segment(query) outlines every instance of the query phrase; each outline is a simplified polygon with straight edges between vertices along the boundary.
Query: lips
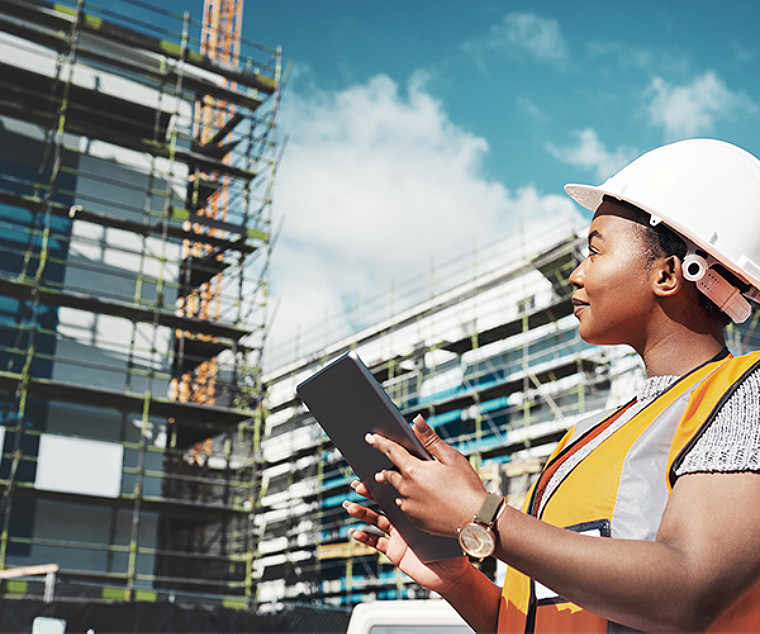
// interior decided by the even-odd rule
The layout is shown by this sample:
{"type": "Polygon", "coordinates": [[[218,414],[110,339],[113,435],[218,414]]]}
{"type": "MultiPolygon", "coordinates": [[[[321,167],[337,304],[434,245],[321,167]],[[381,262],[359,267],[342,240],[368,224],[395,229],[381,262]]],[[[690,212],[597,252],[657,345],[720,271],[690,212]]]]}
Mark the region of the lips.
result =
{"type": "Polygon", "coordinates": [[[573,310],[574,316],[578,317],[580,313],[587,308],[588,308],[589,304],[588,302],[581,300],[577,298],[573,297],[572,300],[573,310]]]}

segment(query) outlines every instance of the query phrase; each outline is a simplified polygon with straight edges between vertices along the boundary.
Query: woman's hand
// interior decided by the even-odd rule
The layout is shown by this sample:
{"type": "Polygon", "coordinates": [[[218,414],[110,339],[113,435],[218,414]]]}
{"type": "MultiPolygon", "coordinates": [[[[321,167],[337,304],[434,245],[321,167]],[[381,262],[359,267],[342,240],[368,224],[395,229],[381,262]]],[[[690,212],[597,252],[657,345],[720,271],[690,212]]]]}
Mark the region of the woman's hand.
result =
{"type": "MultiPolygon", "coordinates": [[[[434,592],[445,594],[472,567],[467,558],[462,557],[425,564],[419,559],[386,517],[357,503],[346,501],[343,506],[351,516],[370,526],[375,527],[384,534],[380,535],[361,529],[351,529],[350,534],[352,538],[377,550],[387,556],[394,565],[420,585],[434,592]]],[[[371,499],[366,487],[361,483],[357,483],[354,487],[359,495],[371,499]]]]}
{"type": "Polygon", "coordinates": [[[387,456],[399,470],[384,470],[375,475],[377,482],[390,484],[398,493],[397,504],[415,525],[428,532],[448,536],[456,536],[458,529],[473,518],[485,499],[487,492],[479,476],[465,456],[443,441],[425,421],[420,414],[414,420],[414,433],[421,443],[436,460],[421,460],[413,456],[400,445],[379,435],[368,434],[367,442],[387,456]]]}
{"type": "MultiPolygon", "coordinates": [[[[351,536],[358,541],[374,548],[387,556],[392,563],[421,586],[439,594],[452,605],[476,632],[489,632],[496,631],[501,593],[501,589],[470,563],[465,556],[425,564],[418,558],[386,517],[357,503],[346,501],[343,505],[351,516],[379,530],[383,535],[355,528],[350,531],[351,536]]],[[[373,499],[365,485],[359,481],[351,484],[358,494],[368,499],[373,499]]]]}

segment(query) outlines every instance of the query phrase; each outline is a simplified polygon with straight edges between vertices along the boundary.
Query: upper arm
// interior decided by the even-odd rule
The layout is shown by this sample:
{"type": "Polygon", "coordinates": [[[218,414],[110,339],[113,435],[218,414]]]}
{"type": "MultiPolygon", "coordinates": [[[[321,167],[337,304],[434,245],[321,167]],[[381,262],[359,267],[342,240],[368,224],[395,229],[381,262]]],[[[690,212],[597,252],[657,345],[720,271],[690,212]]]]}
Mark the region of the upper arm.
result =
{"type": "Polygon", "coordinates": [[[658,531],[657,540],[679,552],[683,564],[684,585],[689,588],[692,603],[712,619],[716,617],[760,578],[760,474],[751,472],[699,473],[684,475],[676,481],[658,531]]]}

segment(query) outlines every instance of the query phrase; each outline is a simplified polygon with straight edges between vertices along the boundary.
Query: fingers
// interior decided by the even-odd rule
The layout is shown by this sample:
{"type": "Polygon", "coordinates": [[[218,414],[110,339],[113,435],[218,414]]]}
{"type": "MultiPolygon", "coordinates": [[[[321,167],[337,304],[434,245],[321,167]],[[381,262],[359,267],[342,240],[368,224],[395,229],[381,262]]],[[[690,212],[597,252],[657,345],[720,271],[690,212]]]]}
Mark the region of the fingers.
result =
{"type": "Polygon", "coordinates": [[[387,553],[389,545],[388,538],[370,533],[364,530],[351,528],[349,531],[349,535],[356,541],[371,547],[382,553],[387,553]]]}
{"type": "Polygon", "coordinates": [[[373,526],[380,530],[382,533],[389,534],[393,527],[387,517],[383,515],[365,507],[360,504],[348,501],[343,502],[343,506],[349,514],[353,517],[370,526],[373,526]]]}
{"type": "Polygon", "coordinates": [[[355,480],[350,483],[350,485],[355,491],[359,495],[369,500],[375,501],[367,487],[361,481],[355,480]]]}
{"type": "Polygon", "coordinates": [[[393,487],[397,490],[398,492],[403,483],[403,478],[399,472],[392,470],[383,470],[375,474],[375,481],[382,484],[388,484],[393,487]]]}
{"type": "MultiPolygon", "coordinates": [[[[366,499],[376,502],[365,485],[359,481],[354,481],[349,484],[357,493],[366,499]]],[[[375,480],[380,483],[387,483],[393,485],[388,475],[392,474],[399,475],[394,472],[387,472],[383,471],[375,474],[375,480]]],[[[403,502],[401,497],[395,499],[397,505],[401,507],[403,502]]]]}
{"type": "Polygon", "coordinates": [[[445,443],[427,423],[422,415],[418,414],[413,420],[413,430],[415,435],[428,452],[438,460],[445,462],[447,457],[449,457],[449,452],[454,451],[452,447],[445,443]]]}
{"type": "Polygon", "coordinates": [[[367,545],[377,550],[382,553],[387,553],[389,546],[389,541],[387,536],[392,529],[392,525],[386,517],[356,503],[345,501],[342,505],[350,515],[363,522],[367,525],[365,528],[349,528],[349,534],[354,540],[367,545]]]}
{"type": "MultiPolygon", "coordinates": [[[[401,471],[408,470],[412,468],[414,462],[418,460],[399,444],[380,435],[368,433],[365,437],[365,441],[373,447],[385,454],[392,463],[401,471]]],[[[379,483],[389,484],[398,490],[402,480],[401,474],[394,470],[383,470],[375,474],[375,480],[379,483]]]]}
{"type": "MultiPolygon", "coordinates": [[[[449,459],[454,459],[458,452],[439,437],[433,429],[428,425],[423,416],[418,414],[413,420],[413,430],[416,437],[430,454],[440,461],[445,462],[449,459]]],[[[367,434],[365,438],[366,442],[385,454],[401,471],[412,465],[416,458],[400,445],[388,439],[376,434],[367,434]]]]}
{"type": "Polygon", "coordinates": [[[385,454],[392,463],[397,467],[402,470],[411,465],[412,461],[417,460],[417,458],[413,457],[406,449],[397,443],[380,435],[368,433],[365,437],[365,441],[371,446],[385,454]]]}

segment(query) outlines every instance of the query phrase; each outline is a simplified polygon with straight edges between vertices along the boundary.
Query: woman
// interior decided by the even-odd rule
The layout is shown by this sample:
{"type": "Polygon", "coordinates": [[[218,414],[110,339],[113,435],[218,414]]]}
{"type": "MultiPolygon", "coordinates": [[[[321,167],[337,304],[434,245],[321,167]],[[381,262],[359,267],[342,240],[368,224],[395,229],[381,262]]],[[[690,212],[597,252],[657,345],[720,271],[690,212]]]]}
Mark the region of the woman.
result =
{"type": "MultiPolygon", "coordinates": [[[[385,532],[385,537],[353,529],[352,538],[378,549],[414,580],[448,600],[476,631],[705,631],[759,631],[760,620],[760,353],[733,358],[726,350],[723,329],[728,320],[744,321],[751,312],[745,296],[757,299],[760,286],[760,161],[733,145],[713,140],[695,139],[664,146],[642,156],[599,187],[567,185],[568,193],[595,213],[588,233],[588,255],[572,274],[574,311],[583,340],[595,344],[631,346],[642,359],[648,377],[638,396],[605,418],[580,423],[559,443],[520,512],[488,492],[466,458],[442,441],[419,415],[414,422],[414,433],[437,460],[419,461],[389,439],[369,435],[366,441],[389,457],[399,470],[378,472],[376,479],[397,489],[399,506],[419,527],[436,534],[456,536],[470,555],[494,555],[509,565],[504,589],[499,589],[465,558],[422,564],[384,517],[356,503],[345,503],[350,515],[385,532]]],[[[355,482],[356,491],[367,497],[365,485],[355,482]]]]}

